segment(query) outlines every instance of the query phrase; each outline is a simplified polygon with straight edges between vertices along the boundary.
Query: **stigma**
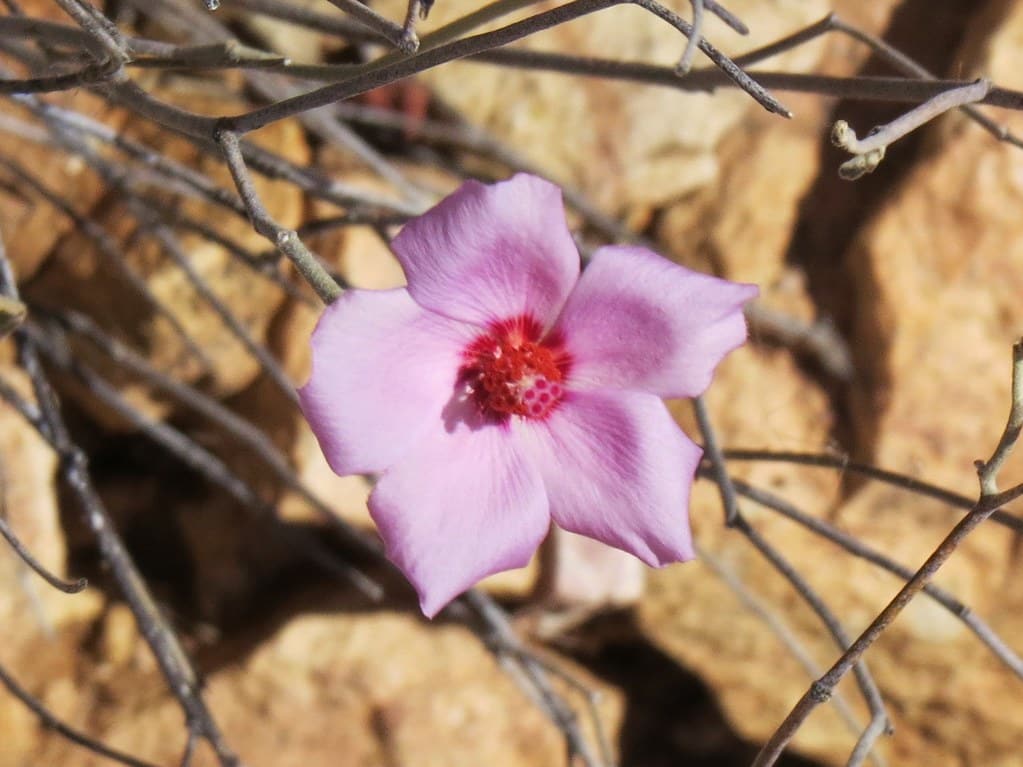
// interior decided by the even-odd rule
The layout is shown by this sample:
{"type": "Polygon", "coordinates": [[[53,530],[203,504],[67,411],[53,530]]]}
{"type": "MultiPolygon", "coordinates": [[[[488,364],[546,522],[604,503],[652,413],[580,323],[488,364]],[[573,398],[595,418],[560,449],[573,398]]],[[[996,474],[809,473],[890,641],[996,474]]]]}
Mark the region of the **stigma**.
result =
{"type": "Polygon", "coordinates": [[[544,420],[559,404],[565,395],[564,381],[569,365],[569,358],[557,337],[543,337],[543,330],[539,323],[528,317],[518,317],[495,324],[469,344],[463,353],[464,363],[459,371],[459,382],[466,396],[474,402],[480,412],[491,421],[502,422],[513,416],[544,420]]]}

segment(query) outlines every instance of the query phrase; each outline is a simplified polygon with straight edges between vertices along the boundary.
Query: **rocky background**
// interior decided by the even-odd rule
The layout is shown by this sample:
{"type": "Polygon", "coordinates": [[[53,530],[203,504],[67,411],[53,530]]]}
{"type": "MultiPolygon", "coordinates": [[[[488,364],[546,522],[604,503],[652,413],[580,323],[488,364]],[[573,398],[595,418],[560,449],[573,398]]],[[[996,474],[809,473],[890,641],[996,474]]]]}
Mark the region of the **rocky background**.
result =
{"type": "MultiPolygon", "coordinates": [[[[796,118],[769,117],[740,92],[685,95],[672,90],[465,63],[441,67],[373,101],[453,124],[455,113],[687,265],[762,286],[761,308],[809,326],[826,321],[852,365],[836,366],[753,317],[753,342],[724,363],[706,399],[724,447],[820,453],[866,462],[975,496],[974,460],[989,455],[1005,422],[1011,345],[1023,328],[1023,153],[954,113],[894,145],[876,173],[856,183],[841,182],[826,131],[839,116],[862,132],[899,114],[900,107],[779,93],[796,118]]],[[[406,587],[381,574],[389,595],[378,604],[320,573],[279,532],[279,522],[257,517],[166,453],[79,384],[54,373],[73,433],[87,451],[99,491],[166,613],[206,677],[206,698],[229,740],[251,766],[555,765],[565,763],[563,739],[472,632],[454,620],[421,620],[406,587]]],[[[691,511],[704,561],[645,574],[626,563],[611,581],[578,565],[542,561],[488,583],[540,655],[600,694],[597,713],[623,766],[746,765],[809,684],[810,673],[750,603],[782,622],[817,668],[829,667],[839,652],[812,612],[744,537],[724,527],[716,486],[700,482],[691,511]]],[[[169,315],[156,314],[109,264],[101,244],[6,164],[0,165],[0,229],[23,291],[33,306],[77,310],[177,381],[191,383],[264,432],[307,484],[347,521],[367,527],[365,479],[332,476],[284,389],[137,224],[113,189],[73,156],[3,133],[0,149],[101,229],[169,315]],[[208,371],[189,355],[175,324],[208,356],[208,371]]],[[[92,588],[70,597],[47,588],[0,546],[0,664],[66,723],[155,765],[178,764],[186,741],[182,717],[57,476],[56,457],[12,409],[0,403],[0,483],[6,517],[26,545],[53,570],[90,577],[92,588]]],[[[889,765],[1023,766],[1023,684],[949,612],[920,597],[867,655],[896,730],[877,750],[889,765]]],[[[770,42],[833,11],[946,77],[986,76],[1005,87],[1023,89],[1023,1],[734,0],[729,6],[752,30],[745,40],[709,19],[706,33],[730,55],[770,42]]],[[[962,513],[937,501],[831,469],[735,461],[734,476],[774,493],[915,569],[962,513]]],[[[225,248],[193,233],[181,236],[190,261],[251,338],[271,351],[290,381],[303,381],[315,309],[237,262],[225,248]]],[[[743,502],[743,513],[821,594],[854,637],[895,593],[900,581],[768,510],[743,502]]],[[[259,490],[290,529],[321,537],[324,527],[299,494],[272,479],[245,446],[78,340],[71,347],[143,414],[181,429],[259,490]]],[[[1017,585],[1019,541],[1011,531],[988,524],[966,543],[937,579],[1009,643],[1023,651],[1023,587],[1017,585]]],[[[618,7],[529,39],[527,48],[671,64],[682,48],[677,33],[635,7],[618,7]]],[[[14,697],[0,693],[0,767],[104,764],[45,727],[14,697]]],[[[389,152],[404,174],[440,194],[459,182],[433,159],[439,151],[470,173],[505,175],[500,162],[432,145],[426,132],[366,127],[362,137],[389,152]]],[[[401,272],[372,228],[349,227],[308,241],[352,286],[383,287],[400,283],[401,272]]],[[[257,132],[256,141],[351,184],[389,192],[364,165],[287,121],[257,132]]],[[[51,97],[228,184],[227,171],[195,150],[81,90],[51,97]]],[[[765,63],[764,68],[844,75],[888,72],[861,43],[835,34],[765,63]]],[[[174,73],[144,73],[147,88],[201,113],[235,113],[247,105],[233,76],[195,82],[174,73]]],[[[788,765],[844,764],[856,739],[838,706],[820,709],[799,734],[788,765]]],[[[253,21],[226,1],[218,15],[263,45],[307,61],[336,59],[335,42],[277,22],[253,21]]],[[[260,192],[278,221],[289,228],[332,211],[288,183],[260,181],[260,192]]],[[[257,253],[267,244],[246,224],[190,199],[177,210],[257,253]]],[[[31,391],[8,340],[0,345],[0,378],[25,395],[31,391]]],[[[475,9],[471,0],[439,0],[423,31],[475,9]]],[[[867,721],[855,687],[848,679],[839,689],[847,716],[867,721]]],[[[20,1],[26,14],[65,22],[60,10],[44,0],[20,1]]],[[[698,436],[689,403],[675,404],[680,424],[698,436]]],[[[1023,133],[1023,115],[991,112],[1008,129],[1023,133]]],[[[402,18],[405,3],[389,0],[375,7],[388,18],[402,18]]],[[[2,101],[0,115],[26,116],[12,101],[2,101]]],[[[1021,478],[1017,460],[1005,469],[1006,484],[1021,478]]],[[[216,763],[202,747],[192,763],[216,763]]],[[[326,0],[304,4],[333,13],[326,0]]]]}

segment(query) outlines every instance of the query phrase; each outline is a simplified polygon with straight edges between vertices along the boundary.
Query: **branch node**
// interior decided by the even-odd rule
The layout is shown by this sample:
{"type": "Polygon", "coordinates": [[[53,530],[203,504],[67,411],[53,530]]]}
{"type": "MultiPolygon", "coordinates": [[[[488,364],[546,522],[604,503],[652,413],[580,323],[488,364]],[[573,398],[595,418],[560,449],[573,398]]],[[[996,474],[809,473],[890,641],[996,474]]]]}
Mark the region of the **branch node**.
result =
{"type": "Polygon", "coordinates": [[[816,703],[821,704],[826,703],[832,696],[832,688],[819,680],[817,680],[812,683],[810,690],[810,696],[816,703]]]}

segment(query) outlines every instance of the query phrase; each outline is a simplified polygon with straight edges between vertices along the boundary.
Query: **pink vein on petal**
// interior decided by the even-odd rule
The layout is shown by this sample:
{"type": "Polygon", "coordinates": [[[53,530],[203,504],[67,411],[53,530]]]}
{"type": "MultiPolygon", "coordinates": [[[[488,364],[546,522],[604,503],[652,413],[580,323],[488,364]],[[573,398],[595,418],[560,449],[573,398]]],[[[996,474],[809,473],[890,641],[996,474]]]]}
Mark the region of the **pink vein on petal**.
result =
{"type": "Polygon", "coordinates": [[[647,391],[663,397],[696,397],[708,387],[717,363],[745,341],[747,332],[742,308],[759,293],[756,286],[735,283],[686,269],[640,247],[610,246],[598,250],[571,294],[556,325],[573,360],[572,385],[588,388],[620,388],[647,391]]]}
{"type": "Polygon", "coordinates": [[[416,588],[424,614],[431,618],[455,597],[489,574],[526,565],[549,529],[548,503],[538,469],[522,455],[522,450],[505,425],[483,424],[473,417],[448,422],[444,429],[434,430],[405,459],[382,476],[370,499],[370,511],[386,544],[388,556],[416,588]]]}
{"type": "Polygon", "coordinates": [[[299,392],[302,409],[332,469],[340,475],[382,471],[400,458],[432,424],[440,423],[442,410],[453,395],[462,348],[479,330],[419,308],[404,289],[383,291],[349,290],[325,310],[312,336],[313,368],[309,381],[299,392]]]}
{"type": "Polygon", "coordinates": [[[703,453],[678,427],[662,401],[654,395],[636,392],[600,390],[571,393],[546,422],[521,423],[520,429],[531,456],[543,476],[553,521],[568,531],[585,535],[631,553],[653,567],[693,558],[688,513],[688,503],[694,473],[703,453]]]}

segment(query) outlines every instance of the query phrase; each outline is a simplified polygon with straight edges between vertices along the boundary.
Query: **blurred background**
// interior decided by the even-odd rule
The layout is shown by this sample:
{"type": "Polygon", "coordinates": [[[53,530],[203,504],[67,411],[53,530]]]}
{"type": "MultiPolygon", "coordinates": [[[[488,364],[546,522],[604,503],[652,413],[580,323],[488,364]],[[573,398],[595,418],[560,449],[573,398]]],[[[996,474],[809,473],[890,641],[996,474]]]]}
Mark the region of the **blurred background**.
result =
{"type": "MultiPolygon", "coordinates": [[[[316,296],[247,219],[217,148],[164,129],[94,76],[26,94],[0,88],[0,234],[28,314],[18,333],[41,357],[71,439],[87,458],[90,481],[164,620],[203,679],[200,694],[229,747],[251,767],[583,765],[586,756],[566,756],[565,728],[576,729],[592,751],[590,763],[640,767],[748,765],[808,685],[841,654],[832,632],[765,551],[780,556],[853,638],[863,630],[904,581],[820,534],[823,526],[913,572],[977,497],[975,462],[993,451],[1008,411],[1011,350],[1023,324],[1023,151],[953,112],[893,144],[876,172],[853,183],[837,177],[846,156],[827,137],[839,117],[864,134],[910,108],[905,104],[772,89],[794,117],[771,115],[736,87],[701,93],[595,76],[527,70],[500,59],[453,62],[249,134],[255,188],[275,222],[298,233],[342,285],[383,289],[404,280],[386,242],[402,223],[471,176],[492,181],[526,169],[561,183],[583,255],[602,243],[643,240],[679,263],[762,288],[749,316],[752,342],[724,362],[704,400],[722,448],[732,477],[776,506],[740,499],[742,516],[768,548],[725,524],[717,485],[698,481],[690,510],[702,559],[653,572],[557,536],[529,567],[483,583],[514,643],[463,604],[430,623],[421,617],[410,589],[372,552],[366,478],[333,476],[295,405],[293,388],[308,375],[308,338],[320,310],[316,296]],[[560,723],[522,672],[542,668],[577,724],[560,723]],[[880,467],[951,491],[927,495],[863,476],[858,464],[880,467]],[[791,453],[812,454],[822,466],[793,463],[791,453]]],[[[60,594],[0,544],[0,767],[77,767],[113,763],[49,727],[39,708],[142,765],[231,764],[200,736],[193,751],[185,714],[120,588],[122,576],[83,513],[67,451],[60,457],[5,397],[0,400],[0,511],[20,540],[50,571],[91,582],[80,594],[60,594]]],[[[1013,648],[1023,650],[1023,586],[1018,586],[1020,529],[1007,519],[978,529],[936,578],[946,603],[920,595],[865,657],[894,729],[866,760],[873,765],[1023,766],[1023,685],[1013,648]],[[964,618],[969,612],[1005,644],[997,654],[964,618]]],[[[347,74],[389,47],[328,0],[224,2],[216,12],[185,0],[111,0],[96,7],[135,42],[127,77],[152,98],[207,116],[231,116],[347,74]],[[285,73],[285,61],[323,67],[285,73]]],[[[1023,3],[1018,0],[733,0],[726,7],[750,28],[743,37],[708,12],[702,34],[732,58],[785,37],[833,13],[942,77],[1023,89],[1023,3]]],[[[514,49],[674,66],[686,44],[679,32],[639,6],[623,4],[526,37],[514,49]]],[[[71,16],[50,0],[6,0],[0,18],[0,65],[5,80],[59,76],[91,62],[79,40],[28,19],[79,30],[71,16]]],[[[845,765],[870,715],[853,677],[803,727],[779,765],[845,765]]],[[[860,39],[834,31],[749,68],[842,78],[899,74],[860,39]]],[[[0,342],[2,390],[34,403],[31,375],[11,336],[0,342]]],[[[439,0],[418,28],[420,38],[479,9],[477,0],[439,0]]],[[[555,6],[522,3],[483,28],[498,28],[555,6]]],[[[372,8],[400,28],[408,10],[402,0],[382,0],[372,8]]],[[[702,436],[689,401],[670,406],[694,440],[702,436]]],[[[1023,133],[1020,114],[986,109],[998,124],[1023,133]]],[[[1009,461],[1002,483],[1019,481],[1020,461],[1009,461]]],[[[689,2],[668,5],[689,20],[689,2]]]]}

